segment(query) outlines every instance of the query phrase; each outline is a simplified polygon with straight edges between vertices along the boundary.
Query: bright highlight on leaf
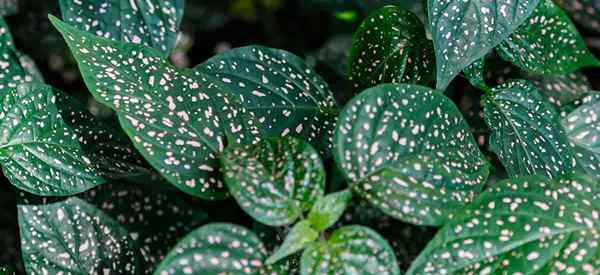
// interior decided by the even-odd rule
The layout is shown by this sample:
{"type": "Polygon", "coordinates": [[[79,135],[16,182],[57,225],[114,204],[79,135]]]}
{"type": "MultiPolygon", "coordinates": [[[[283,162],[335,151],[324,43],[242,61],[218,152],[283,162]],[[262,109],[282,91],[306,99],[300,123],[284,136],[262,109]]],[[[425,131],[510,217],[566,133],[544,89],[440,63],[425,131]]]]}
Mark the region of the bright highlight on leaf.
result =
{"type": "Polygon", "coordinates": [[[481,189],[488,175],[488,164],[479,150],[466,122],[454,104],[440,92],[424,87],[413,85],[395,85],[387,84],[368,89],[353,99],[341,113],[334,138],[336,162],[344,173],[354,191],[391,216],[414,224],[431,225],[441,225],[455,211],[471,201],[481,189]]]}

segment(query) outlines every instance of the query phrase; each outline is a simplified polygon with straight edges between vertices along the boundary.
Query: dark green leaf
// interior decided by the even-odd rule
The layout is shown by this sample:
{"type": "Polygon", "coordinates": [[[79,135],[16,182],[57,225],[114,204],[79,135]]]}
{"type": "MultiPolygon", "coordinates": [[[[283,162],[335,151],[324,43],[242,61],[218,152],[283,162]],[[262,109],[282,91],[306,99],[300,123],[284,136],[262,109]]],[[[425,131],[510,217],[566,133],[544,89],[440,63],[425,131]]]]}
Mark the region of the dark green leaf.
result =
{"type": "Polygon", "coordinates": [[[524,0],[520,1],[504,0],[493,1],[481,0],[428,0],[429,23],[432,34],[436,56],[437,72],[437,89],[445,89],[453,78],[466,67],[486,54],[504,40],[524,22],[534,10],[540,0],[524,0]]]}
{"type": "Polygon", "coordinates": [[[568,144],[568,140],[561,126],[558,114],[552,108],[539,94],[535,87],[526,81],[514,80],[494,88],[492,96],[487,96],[484,100],[485,107],[484,114],[486,122],[492,131],[489,142],[491,148],[499,157],[510,177],[514,177],[537,174],[554,177],[570,172],[574,166],[574,160],[568,144]]]}
{"type": "Polygon", "coordinates": [[[256,274],[288,274],[281,270],[274,269],[270,266],[264,264],[267,252],[264,246],[254,233],[240,226],[221,223],[212,223],[204,226],[190,233],[177,244],[158,267],[154,273],[156,275],[203,274],[229,274],[233,275],[256,274]]]}
{"type": "Polygon", "coordinates": [[[465,76],[473,86],[481,90],[485,91],[489,91],[490,89],[486,83],[485,65],[486,65],[485,59],[484,57],[475,61],[463,70],[465,76]]]}
{"type": "Polygon", "coordinates": [[[280,139],[264,139],[255,145],[239,146],[228,148],[221,157],[225,180],[230,192],[243,210],[255,219],[263,223],[274,226],[291,224],[314,204],[323,195],[325,186],[325,171],[318,154],[308,143],[298,139],[289,137],[280,139]]]}
{"type": "Polygon", "coordinates": [[[576,28],[562,9],[551,0],[540,0],[540,4],[528,20],[503,42],[498,47],[498,53],[505,59],[526,70],[540,74],[565,74],[585,66],[600,65],[599,61],[590,53],[576,28]]]}
{"type": "Polygon", "coordinates": [[[173,184],[187,193],[207,199],[217,199],[225,196],[226,190],[219,171],[217,155],[222,152],[227,144],[249,144],[257,141],[260,134],[252,117],[237,102],[230,92],[222,90],[219,86],[187,69],[178,69],[169,64],[158,51],[139,45],[122,43],[100,38],[79,30],[51,16],[51,21],[63,35],[78,62],[87,86],[96,99],[117,111],[121,125],[136,147],[148,162],[173,184]]]}
{"type": "Polygon", "coordinates": [[[590,175],[600,179],[600,122],[599,118],[600,112],[600,99],[597,98],[582,105],[570,113],[562,120],[562,124],[572,145],[577,163],[590,175]]]}
{"type": "Polygon", "coordinates": [[[8,266],[0,266],[0,275],[14,275],[15,273],[14,269],[12,267],[8,266]]]}
{"type": "Polygon", "coordinates": [[[308,219],[314,228],[318,231],[322,231],[335,224],[344,212],[348,203],[352,199],[352,194],[350,190],[345,190],[335,193],[329,194],[319,199],[313,206],[308,216],[308,219]]]}
{"type": "Polygon", "coordinates": [[[267,259],[266,263],[272,264],[303,249],[312,242],[316,241],[319,236],[319,231],[312,227],[311,221],[306,220],[302,220],[294,225],[287,235],[284,241],[280,247],[267,259]]]}
{"type": "Polygon", "coordinates": [[[315,243],[307,248],[302,255],[301,264],[301,275],[324,274],[361,274],[365,275],[374,274],[378,274],[399,275],[400,273],[394,252],[385,239],[374,231],[366,227],[360,226],[347,226],[336,230],[327,242],[323,243],[315,243]]]}
{"type": "Polygon", "coordinates": [[[596,32],[600,32],[600,2],[593,0],[556,0],[556,3],[566,10],[576,23],[588,29],[596,32]]]}
{"type": "Polygon", "coordinates": [[[337,114],[336,103],[326,82],[310,68],[298,57],[286,51],[259,46],[248,46],[227,51],[210,59],[195,69],[200,74],[209,76],[212,81],[217,81],[222,85],[235,92],[241,102],[259,121],[259,125],[267,136],[276,137],[294,136],[307,140],[325,156],[331,149],[331,138],[337,114]]]}
{"type": "Polygon", "coordinates": [[[440,225],[456,210],[472,200],[481,189],[488,175],[488,164],[479,150],[466,122],[454,104],[440,92],[416,85],[399,85],[385,84],[366,90],[350,102],[341,113],[334,138],[336,163],[343,171],[355,191],[389,215],[411,223],[427,225],[440,225]]]}
{"type": "Polygon", "coordinates": [[[82,30],[103,37],[119,41],[141,44],[155,48],[165,53],[169,53],[174,46],[177,38],[179,25],[183,16],[185,0],[151,0],[141,1],[103,0],[99,1],[93,0],[59,0],[60,8],[65,21],[82,30]]]}
{"type": "Polygon", "coordinates": [[[600,191],[596,182],[577,176],[551,181],[541,177],[534,176],[500,182],[481,196],[442,228],[410,268],[408,274],[597,274],[600,269],[600,250],[596,244],[600,241],[599,231],[600,191]]]}
{"type": "Polygon", "coordinates": [[[28,74],[21,64],[19,57],[23,55],[15,48],[11,34],[4,19],[0,18],[0,90],[3,94],[7,92],[11,89],[15,89],[20,83],[30,82],[34,80],[32,76],[28,74]]]}
{"type": "Polygon", "coordinates": [[[424,26],[415,15],[405,9],[393,6],[386,6],[372,13],[362,23],[354,35],[352,48],[350,52],[350,70],[349,75],[352,88],[356,92],[384,83],[411,83],[429,86],[435,82],[434,71],[434,55],[432,42],[426,38],[424,26]]]}
{"type": "Polygon", "coordinates": [[[556,76],[533,76],[527,78],[538,90],[542,96],[544,96],[555,108],[559,109],[572,103],[589,93],[591,85],[585,75],[580,71],[576,71],[568,74],[556,76]]]}

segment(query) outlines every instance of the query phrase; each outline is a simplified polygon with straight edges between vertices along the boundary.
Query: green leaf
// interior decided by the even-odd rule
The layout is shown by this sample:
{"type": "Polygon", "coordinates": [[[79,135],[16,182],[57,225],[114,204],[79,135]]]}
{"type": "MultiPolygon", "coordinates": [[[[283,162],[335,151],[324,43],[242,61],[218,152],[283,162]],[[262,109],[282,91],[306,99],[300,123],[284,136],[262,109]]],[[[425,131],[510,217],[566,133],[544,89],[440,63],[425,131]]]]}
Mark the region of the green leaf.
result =
{"type": "Polygon", "coordinates": [[[599,118],[600,112],[600,99],[597,98],[582,105],[570,113],[562,120],[562,124],[571,143],[573,148],[574,154],[578,164],[590,175],[600,179],[600,122],[599,118]]]}
{"type": "Polygon", "coordinates": [[[44,85],[20,85],[17,89],[8,91],[1,102],[0,117],[0,159],[4,173],[13,185],[21,189],[34,194],[59,196],[70,195],[82,192],[105,182],[93,165],[92,160],[86,156],[80,144],[78,135],[63,119],[55,104],[56,98],[52,87],[44,85]]]}
{"type": "Polygon", "coordinates": [[[437,72],[437,89],[445,89],[453,78],[466,67],[486,54],[504,40],[524,22],[534,10],[540,0],[524,0],[520,1],[502,0],[497,1],[477,0],[448,0],[444,1],[428,0],[429,24],[432,34],[436,56],[437,72]]]}
{"type": "Polygon", "coordinates": [[[472,85],[480,90],[488,92],[492,90],[489,87],[486,83],[485,76],[485,67],[486,63],[485,60],[485,56],[473,62],[463,70],[465,76],[472,85]]]}
{"type": "Polygon", "coordinates": [[[227,144],[248,144],[257,142],[260,134],[252,117],[235,99],[230,93],[214,83],[188,69],[178,69],[169,64],[156,50],[139,45],[122,43],[100,38],[79,30],[51,16],[51,21],[64,37],[78,63],[84,79],[90,91],[98,101],[107,105],[116,111],[122,127],[146,160],[168,180],[182,190],[192,195],[208,199],[218,199],[226,196],[226,190],[219,171],[218,154],[223,151],[227,144]]]}
{"type": "Polygon", "coordinates": [[[239,146],[229,148],[222,154],[221,159],[225,180],[230,192],[244,211],[258,221],[273,226],[278,226],[291,224],[314,204],[323,195],[325,187],[325,171],[318,154],[308,143],[298,139],[288,137],[279,139],[264,139],[255,145],[239,146]]]}
{"type": "Polygon", "coordinates": [[[328,154],[331,149],[331,137],[335,124],[335,119],[337,115],[337,105],[327,84],[313,69],[308,67],[302,59],[286,51],[259,46],[248,46],[227,51],[213,57],[195,68],[197,72],[208,77],[234,92],[239,98],[244,107],[256,117],[265,135],[272,137],[294,136],[307,140],[324,155],[328,154]]]}
{"type": "Polygon", "coordinates": [[[563,75],[553,76],[536,76],[528,77],[527,80],[531,82],[538,90],[542,96],[548,100],[555,108],[559,109],[570,104],[582,98],[589,93],[591,85],[585,75],[580,70],[563,75]]]}
{"type": "Polygon", "coordinates": [[[380,274],[399,275],[400,271],[395,257],[394,252],[385,239],[374,231],[366,227],[360,226],[347,226],[336,230],[327,242],[323,243],[316,243],[308,247],[304,252],[301,259],[301,270],[300,274],[304,275],[317,274],[380,274]]]}
{"type": "Polygon", "coordinates": [[[263,244],[254,233],[243,227],[231,224],[219,223],[213,223],[204,226],[190,233],[177,244],[153,273],[157,275],[167,274],[171,275],[180,274],[229,274],[233,275],[254,274],[288,274],[284,271],[264,264],[267,252],[263,244]]]}
{"type": "Polygon", "coordinates": [[[407,274],[430,274],[434,273],[458,274],[597,274],[600,264],[598,257],[600,250],[598,246],[600,225],[598,216],[600,209],[598,184],[580,176],[571,176],[553,181],[537,176],[499,182],[482,195],[442,228],[412,265],[407,274]]]}
{"type": "Polygon", "coordinates": [[[314,228],[309,220],[302,220],[294,225],[287,235],[284,241],[280,247],[276,251],[276,252],[269,257],[266,262],[268,264],[272,264],[303,249],[308,245],[318,239],[319,235],[319,231],[314,228]]]}
{"type": "Polygon", "coordinates": [[[593,0],[557,0],[556,3],[566,10],[569,15],[577,24],[597,33],[600,32],[600,2],[593,0]]]}
{"type": "Polygon", "coordinates": [[[541,0],[540,4],[528,20],[505,40],[497,49],[501,57],[528,71],[540,74],[565,74],[585,66],[600,65],[599,61],[588,50],[583,39],[564,11],[551,0],[541,0]]]}
{"type": "Polygon", "coordinates": [[[424,87],[406,84],[402,85],[385,84],[366,90],[351,101],[341,113],[334,137],[335,147],[334,155],[337,164],[344,173],[354,191],[391,216],[410,223],[426,225],[440,225],[457,209],[470,202],[481,189],[488,175],[489,165],[479,150],[467,124],[456,106],[440,92],[424,87]]]}
{"type": "Polygon", "coordinates": [[[308,216],[308,219],[316,231],[322,231],[335,224],[344,212],[348,204],[352,198],[352,193],[349,189],[335,193],[329,194],[319,199],[313,206],[308,216]]]}
{"type": "Polygon", "coordinates": [[[174,48],[183,15],[185,0],[160,0],[132,1],[110,0],[59,0],[60,8],[64,20],[81,30],[106,38],[118,41],[127,42],[149,46],[168,54],[174,48]]]}
{"type": "Polygon", "coordinates": [[[28,74],[21,64],[19,59],[22,55],[14,46],[13,40],[7,25],[4,19],[0,18],[0,90],[3,94],[7,92],[11,89],[15,89],[20,83],[30,82],[34,80],[32,76],[28,74]]]}
{"type": "Polygon", "coordinates": [[[556,177],[569,172],[574,168],[574,161],[567,138],[561,126],[558,114],[552,108],[539,94],[534,86],[524,80],[513,80],[494,88],[492,96],[486,96],[484,100],[484,116],[487,124],[492,131],[489,142],[491,150],[497,154],[511,178],[528,175],[538,174],[550,177],[556,177]]]}
{"type": "Polygon", "coordinates": [[[73,274],[151,274],[158,262],[163,259],[169,249],[178,239],[205,220],[206,215],[198,209],[191,208],[187,203],[177,197],[178,193],[163,189],[154,190],[151,186],[120,184],[107,184],[78,196],[63,199],[45,198],[22,194],[18,206],[23,256],[28,274],[59,274],[64,271],[73,274]]]}
{"type": "Polygon", "coordinates": [[[15,273],[14,268],[13,268],[9,266],[0,266],[0,275],[14,275],[15,273]]]}
{"type": "Polygon", "coordinates": [[[353,90],[357,92],[384,83],[411,83],[429,86],[434,83],[434,55],[432,42],[426,38],[424,26],[414,14],[402,8],[391,6],[386,6],[372,13],[362,23],[354,35],[352,47],[350,54],[350,68],[349,77],[353,90]]]}

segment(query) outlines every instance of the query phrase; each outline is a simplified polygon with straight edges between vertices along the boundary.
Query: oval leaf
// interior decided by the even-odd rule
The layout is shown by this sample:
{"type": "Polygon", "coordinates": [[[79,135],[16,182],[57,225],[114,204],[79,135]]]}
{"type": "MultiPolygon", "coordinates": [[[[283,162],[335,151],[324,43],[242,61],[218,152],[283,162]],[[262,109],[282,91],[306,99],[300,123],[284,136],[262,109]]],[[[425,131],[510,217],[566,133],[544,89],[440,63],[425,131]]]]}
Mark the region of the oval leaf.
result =
{"type": "Polygon", "coordinates": [[[434,83],[434,62],[433,43],[426,38],[424,26],[414,14],[402,8],[391,6],[387,6],[371,13],[362,23],[354,35],[352,47],[350,54],[350,80],[353,90],[357,92],[384,83],[412,83],[428,86],[434,83]]]}
{"type": "Polygon", "coordinates": [[[484,100],[484,116],[487,124],[492,130],[489,142],[491,148],[499,157],[510,177],[538,174],[554,177],[569,173],[574,167],[574,161],[567,138],[560,124],[559,116],[552,108],[539,94],[535,87],[526,81],[518,80],[513,80],[494,88],[492,96],[486,96],[484,100]]]}
{"type": "Polygon", "coordinates": [[[288,137],[281,139],[264,139],[256,145],[239,146],[227,149],[221,157],[226,183],[231,193],[243,210],[255,219],[263,223],[273,226],[278,226],[291,224],[314,204],[323,195],[325,187],[325,171],[318,154],[309,144],[301,140],[288,137]]]}
{"type": "Polygon", "coordinates": [[[155,50],[139,45],[121,43],[97,37],[77,29],[51,16],[51,21],[62,34],[79,64],[84,79],[89,89],[96,99],[117,111],[121,125],[136,147],[148,162],[168,180],[182,190],[192,195],[208,199],[218,199],[226,196],[226,190],[221,178],[217,155],[224,150],[226,144],[249,144],[258,141],[259,132],[252,118],[227,91],[186,69],[178,69],[172,66],[155,50]]]}
{"type": "Polygon", "coordinates": [[[150,46],[168,54],[175,45],[177,37],[179,25],[182,20],[185,0],[160,0],[132,1],[110,0],[59,0],[60,8],[64,20],[81,30],[106,38],[118,41],[128,42],[150,46]]]}
{"type": "Polygon", "coordinates": [[[540,74],[564,74],[585,66],[600,65],[600,62],[588,50],[583,39],[564,11],[551,0],[541,0],[540,4],[528,20],[505,40],[497,49],[501,57],[526,70],[540,74]]]}
{"type": "Polygon", "coordinates": [[[304,275],[319,274],[378,274],[399,275],[400,271],[395,257],[394,252],[385,239],[374,231],[366,227],[360,226],[347,226],[336,230],[327,242],[321,243],[316,243],[308,247],[302,255],[301,262],[301,270],[300,274],[304,275]]]}
{"type": "Polygon", "coordinates": [[[598,217],[600,210],[600,192],[596,183],[577,176],[571,176],[564,179],[551,181],[541,177],[528,177],[500,182],[481,196],[441,229],[409,269],[408,274],[494,274],[498,273],[517,274],[597,274],[600,268],[598,257],[600,250],[596,244],[600,241],[600,223],[598,217]]]}
{"type": "Polygon", "coordinates": [[[582,105],[570,113],[562,120],[562,124],[571,143],[574,151],[577,163],[590,175],[600,179],[600,122],[599,118],[600,112],[600,98],[595,99],[582,105]]]}
{"type": "Polygon", "coordinates": [[[198,66],[195,70],[202,75],[207,75],[224,86],[236,92],[243,106],[257,118],[265,135],[272,137],[284,137],[290,135],[307,140],[324,155],[330,154],[331,146],[331,138],[337,114],[336,102],[326,82],[310,68],[298,57],[286,51],[259,46],[248,46],[227,51],[215,56],[198,66]]]}
{"type": "Polygon", "coordinates": [[[466,122],[454,104],[440,92],[416,85],[397,85],[385,84],[366,90],[350,102],[341,113],[334,138],[336,148],[334,154],[337,163],[344,173],[355,191],[389,215],[411,223],[427,225],[440,225],[456,209],[471,201],[481,188],[487,177],[489,165],[479,150],[466,122]]]}
{"type": "Polygon", "coordinates": [[[476,60],[482,57],[504,40],[525,21],[533,11],[540,0],[524,0],[520,1],[504,0],[493,1],[481,0],[450,0],[444,1],[428,0],[429,24],[432,34],[436,56],[437,74],[437,89],[445,89],[453,78],[461,71],[476,60]]]}

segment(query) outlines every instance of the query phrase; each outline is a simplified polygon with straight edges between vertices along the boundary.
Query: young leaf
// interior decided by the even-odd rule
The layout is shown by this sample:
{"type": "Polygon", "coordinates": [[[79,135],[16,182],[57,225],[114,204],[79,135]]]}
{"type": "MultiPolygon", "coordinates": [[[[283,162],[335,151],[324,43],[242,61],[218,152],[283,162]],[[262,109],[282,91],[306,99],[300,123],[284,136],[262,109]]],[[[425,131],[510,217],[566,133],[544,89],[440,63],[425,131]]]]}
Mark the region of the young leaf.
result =
{"type": "Polygon", "coordinates": [[[600,32],[600,2],[593,0],[558,0],[555,2],[568,12],[570,16],[577,24],[597,33],[600,32]]]}
{"type": "Polygon", "coordinates": [[[492,130],[489,142],[491,148],[499,157],[510,177],[538,174],[544,175],[552,178],[570,172],[574,166],[574,160],[568,144],[568,140],[560,124],[559,116],[552,108],[539,94],[535,87],[526,81],[514,80],[494,88],[492,96],[486,96],[484,100],[484,116],[487,124],[492,130]]]}
{"type": "Polygon", "coordinates": [[[154,273],[155,275],[172,274],[229,274],[233,275],[254,274],[288,274],[284,271],[264,264],[267,252],[264,246],[254,233],[240,226],[222,223],[213,223],[204,226],[190,233],[177,244],[158,267],[154,273]]]}
{"type": "Polygon", "coordinates": [[[532,176],[500,182],[482,195],[442,228],[408,270],[408,274],[495,274],[499,273],[516,274],[597,274],[600,266],[597,256],[600,252],[598,246],[600,225],[598,217],[600,209],[600,192],[596,183],[577,175],[552,181],[538,176],[532,176]]]}
{"type": "Polygon", "coordinates": [[[13,40],[7,25],[4,19],[0,18],[0,91],[4,94],[10,89],[15,89],[19,84],[33,81],[33,77],[27,73],[21,64],[19,57],[23,55],[16,49],[13,43],[13,40]]]}
{"type": "Polygon", "coordinates": [[[352,197],[352,193],[349,189],[335,193],[329,194],[319,199],[313,206],[308,216],[308,219],[316,231],[322,231],[335,224],[344,212],[348,203],[352,197]]]}
{"type": "Polygon", "coordinates": [[[86,31],[99,36],[117,41],[129,42],[149,46],[168,54],[175,45],[179,27],[183,14],[185,0],[157,0],[135,1],[105,0],[100,1],[92,0],[59,0],[60,8],[64,20],[81,30],[86,31]]]}
{"type": "Polygon", "coordinates": [[[384,83],[411,83],[429,86],[434,83],[434,55],[432,42],[426,38],[424,26],[414,14],[402,8],[391,6],[386,6],[372,13],[362,23],[354,35],[352,47],[350,54],[350,68],[349,77],[353,90],[357,92],[384,83]]]}
{"type": "Polygon", "coordinates": [[[169,64],[156,50],[139,45],[121,43],[98,37],[79,30],[51,16],[51,21],[63,35],[79,65],[88,88],[97,100],[116,110],[122,127],[146,160],[168,180],[182,190],[192,195],[208,199],[217,199],[226,196],[226,191],[219,171],[217,155],[222,152],[227,144],[249,144],[258,141],[259,132],[252,118],[228,91],[187,69],[178,69],[169,64]]]}
{"type": "Polygon", "coordinates": [[[456,210],[472,200],[481,189],[487,177],[489,165],[479,150],[461,113],[451,101],[440,92],[416,85],[401,85],[385,84],[366,90],[351,101],[341,113],[334,137],[335,150],[334,154],[336,162],[348,179],[353,190],[391,216],[414,224],[431,225],[440,225],[456,210]]]}
{"type": "Polygon", "coordinates": [[[466,67],[486,54],[504,40],[525,21],[533,11],[540,0],[525,0],[519,1],[503,0],[495,1],[473,0],[447,0],[443,1],[433,0],[428,0],[429,24],[432,34],[436,56],[437,74],[437,88],[443,90],[456,75],[466,67]]]}
{"type": "Polygon", "coordinates": [[[158,262],[163,259],[169,249],[178,239],[205,220],[206,215],[198,209],[194,209],[177,197],[179,194],[170,190],[153,190],[150,186],[119,184],[107,184],[78,196],[65,199],[56,199],[36,197],[22,194],[22,200],[18,205],[23,255],[28,273],[35,274],[58,274],[67,270],[75,274],[100,274],[104,273],[129,274],[150,274],[158,262]]]}
{"type": "Polygon", "coordinates": [[[570,113],[562,120],[562,124],[572,145],[577,163],[590,175],[600,179],[600,122],[599,118],[600,112],[600,99],[596,99],[582,105],[570,113]]]}
{"type": "Polygon", "coordinates": [[[284,241],[274,254],[269,257],[266,261],[267,264],[272,264],[303,249],[312,242],[318,239],[319,235],[319,231],[312,227],[311,221],[306,220],[302,220],[294,225],[287,235],[284,241]]]}
{"type": "Polygon", "coordinates": [[[394,252],[385,239],[374,231],[366,227],[360,226],[347,226],[336,230],[327,242],[323,243],[315,243],[311,245],[303,252],[301,260],[301,270],[300,274],[304,275],[319,274],[360,274],[371,275],[380,274],[399,275],[400,271],[395,257],[394,252]]]}
{"type": "Polygon", "coordinates": [[[565,74],[585,66],[600,65],[599,61],[588,50],[583,39],[564,11],[551,0],[541,0],[540,4],[528,20],[505,40],[497,49],[501,57],[528,71],[540,74],[565,74]]]}
{"type": "Polygon", "coordinates": [[[325,171],[318,154],[308,143],[298,139],[289,137],[280,139],[264,139],[255,145],[239,146],[229,148],[222,154],[221,158],[224,174],[224,178],[230,192],[244,211],[258,221],[273,226],[278,226],[291,224],[314,204],[323,195],[325,186],[325,171]]]}
{"type": "Polygon", "coordinates": [[[53,196],[63,196],[79,193],[105,182],[93,165],[91,159],[86,156],[79,142],[77,133],[65,122],[55,104],[56,98],[52,87],[38,84],[26,84],[7,92],[1,102],[0,117],[0,159],[4,173],[14,186],[33,194],[53,196]]]}
{"type": "Polygon", "coordinates": [[[537,88],[541,95],[549,101],[555,108],[559,109],[572,103],[589,93],[591,85],[585,75],[580,71],[576,71],[568,74],[555,76],[536,76],[528,77],[527,80],[531,82],[537,88]]]}
{"type": "Polygon", "coordinates": [[[326,82],[310,68],[298,57],[286,51],[259,46],[248,46],[227,51],[213,57],[194,69],[199,73],[209,76],[212,81],[217,81],[222,85],[237,93],[241,102],[258,120],[263,131],[267,136],[276,137],[294,136],[307,140],[325,156],[331,151],[331,137],[337,115],[336,103],[326,82]]]}

